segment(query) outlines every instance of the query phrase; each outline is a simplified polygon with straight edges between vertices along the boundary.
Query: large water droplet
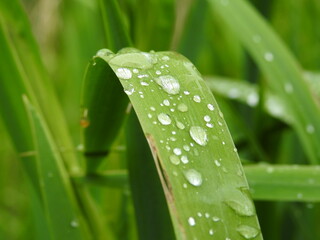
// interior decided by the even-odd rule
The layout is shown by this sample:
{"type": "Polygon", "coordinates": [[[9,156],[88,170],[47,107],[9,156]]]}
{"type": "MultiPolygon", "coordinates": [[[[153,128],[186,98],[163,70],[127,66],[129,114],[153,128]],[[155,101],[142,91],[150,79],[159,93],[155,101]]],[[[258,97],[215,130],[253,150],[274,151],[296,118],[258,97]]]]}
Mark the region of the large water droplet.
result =
{"type": "Polygon", "coordinates": [[[188,220],[189,225],[191,226],[195,226],[196,224],[195,219],[193,217],[189,217],[188,220]]]}
{"type": "Polygon", "coordinates": [[[244,198],[246,199],[232,200],[226,201],[225,203],[238,214],[242,216],[254,216],[255,214],[255,210],[253,205],[251,201],[246,197],[244,198]]]}
{"type": "Polygon", "coordinates": [[[197,171],[193,169],[190,169],[186,171],[185,170],[184,175],[190,184],[194,186],[200,186],[202,183],[202,175],[197,171]]]}
{"type": "Polygon", "coordinates": [[[174,148],[173,150],[174,154],[178,156],[182,154],[182,152],[180,148],[174,148]]]}
{"type": "Polygon", "coordinates": [[[118,68],[116,71],[117,78],[118,77],[122,79],[131,79],[132,75],[132,73],[130,69],[126,68],[118,68]]]}
{"type": "Polygon", "coordinates": [[[171,123],[172,122],[170,117],[168,117],[170,116],[164,113],[160,113],[158,116],[158,118],[159,122],[163,125],[170,125],[171,123]]]}
{"type": "Polygon", "coordinates": [[[237,227],[237,230],[241,236],[242,236],[246,239],[252,239],[256,237],[260,232],[261,231],[253,227],[245,225],[239,225],[241,226],[237,227]]]}
{"type": "Polygon", "coordinates": [[[187,112],[188,110],[188,106],[186,104],[182,103],[177,106],[179,107],[177,107],[180,112],[187,112]]]}
{"type": "Polygon", "coordinates": [[[198,144],[202,146],[205,146],[207,144],[208,140],[206,132],[202,127],[196,126],[192,126],[189,132],[192,139],[198,144]]]}
{"type": "Polygon", "coordinates": [[[110,57],[114,55],[114,53],[108,49],[100,49],[96,54],[96,56],[102,57],[103,58],[110,57]]]}
{"type": "Polygon", "coordinates": [[[210,116],[206,115],[205,117],[204,115],[204,119],[206,122],[210,122],[211,120],[210,116]]]}
{"type": "Polygon", "coordinates": [[[166,76],[161,76],[158,78],[156,78],[156,82],[163,88],[163,90],[170,94],[176,95],[174,94],[179,94],[180,90],[180,85],[177,79],[170,75],[164,75],[166,76]]]}
{"type": "Polygon", "coordinates": [[[210,111],[213,111],[214,110],[214,106],[212,104],[208,104],[207,106],[210,111]]]}

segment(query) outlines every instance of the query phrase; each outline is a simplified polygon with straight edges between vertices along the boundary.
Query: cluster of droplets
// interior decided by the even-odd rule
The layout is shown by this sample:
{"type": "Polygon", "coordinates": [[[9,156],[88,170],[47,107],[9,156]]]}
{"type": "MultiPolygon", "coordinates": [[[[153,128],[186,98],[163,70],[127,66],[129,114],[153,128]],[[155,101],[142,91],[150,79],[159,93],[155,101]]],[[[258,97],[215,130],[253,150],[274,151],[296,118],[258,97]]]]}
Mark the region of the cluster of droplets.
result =
{"type": "MultiPolygon", "coordinates": [[[[122,80],[128,81],[136,74],[140,82],[141,88],[148,88],[156,86],[169,95],[160,104],[161,111],[157,106],[149,106],[150,112],[146,114],[148,118],[163,131],[174,128],[176,129],[170,131],[172,136],[159,141],[161,144],[165,144],[165,149],[170,153],[168,158],[169,162],[175,166],[182,165],[182,173],[187,183],[183,183],[183,188],[188,188],[188,185],[194,187],[200,187],[206,180],[198,170],[186,166],[191,162],[190,156],[198,156],[201,151],[201,147],[206,147],[209,141],[208,131],[214,127],[211,115],[211,111],[215,111],[215,107],[212,103],[208,103],[199,95],[191,93],[187,90],[182,91],[179,81],[167,71],[170,67],[168,62],[160,66],[151,76],[143,72],[138,67],[131,70],[127,66],[122,66],[116,69],[115,74],[122,80]],[[190,110],[186,103],[181,101],[185,97],[199,106],[205,104],[207,113],[203,117],[202,125],[193,125],[186,122],[186,118],[180,119],[170,113],[176,110],[182,115],[190,110]],[[168,142],[175,142],[178,136],[176,131],[181,131],[188,131],[188,136],[192,141],[187,144],[188,139],[183,139],[186,143],[181,146],[171,146],[168,142]],[[156,84],[151,85],[152,81],[156,84]]],[[[249,199],[243,202],[236,200],[229,200],[225,201],[226,205],[240,216],[244,216],[249,217],[255,215],[254,206],[249,199]]],[[[238,233],[243,237],[247,239],[253,238],[259,234],[259,230],[249,226],[242,225],[237,228],[238,233]]],[[[134,89],[132,84],[128,83],[125,91],[129,96],[136,92],[143,98],[143,92],[134,89]]],[[[255,106],[259,100],[257,95],[250,95],[247,100],[249,105],[255,106]]],[[[157,63],[149,54],[143,55],[147,60],[145,69],[151,64],[157,63]]],[[[213,222],[221,222],[220,218],[216,216],[211,216],[206,212],[203,216],[213,222]]],[[[187,219],[188,224],[192,227],[196,226],[198,220],[192,216],[187,219]]],[[[273,61],[273,55],[269,52],[265,54],[266,61],[273,61]]],[[[223,159],[214,159],[213,162],[219,168],[223,159]]],[[[207,232],[211,236],[215,234],[215,230],[211,227],[207,232]]],[[[165,62],[170,60],[170,56],[164,56],[160,59],[165,62]]],[[[217,126],[222,126],[224,121],[217,121],[217,126]]],[[[173,171],[174,176],[178,176],[178,171],[173,171]]],[[[219,111],[220,118],[223,118],[223,114],[219,111]]],[[[222,145],[227,144],[222,140],[222,145]]],[[[307,131],[312,132],[309,127],[307,131]]],[[[221,168],[226,172],[226,168],[221,168]]],[[[203,214],[198,213],[198,217],[203,214]]]]}

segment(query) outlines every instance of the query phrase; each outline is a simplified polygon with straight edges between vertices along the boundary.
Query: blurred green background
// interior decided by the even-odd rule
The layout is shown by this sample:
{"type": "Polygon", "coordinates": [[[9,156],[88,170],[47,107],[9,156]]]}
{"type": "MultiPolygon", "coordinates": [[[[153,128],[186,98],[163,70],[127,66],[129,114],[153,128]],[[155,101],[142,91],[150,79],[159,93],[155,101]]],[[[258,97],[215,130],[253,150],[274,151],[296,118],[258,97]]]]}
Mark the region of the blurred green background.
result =
{"type": "MultiPolygon", "coordinates": [[[[263,76],[253,60],[241,45],[238,39],[220,19],[210,11],[207,1],[197,0],[161,0],[120,0],[120,5],[125,17],[125,21],[136,48],[146,51],[175,50],[189,58],[203,75],[221,76],[244,80],[265,87],[263,76]]],[[[76,150],[81,141],[79,128],[81,87],[85,70],[88,62],[98,49],[109,47],[105,36],[99,1],[89,0],[24,0],[22,2],[31,22],[45,65],[64,111],[76,150]]],[[[306,156],[294,131],[286,124],[271,117],[259,107],[253,108],[220,96],[215,96],[223,111],[241,157],[251,162],[263,162],[289,164],[308,164],[306,156]]],[[[284,0],[276,1],[250,0],[251,4],[261,13],[292,52],[304,70],[320,73],[320,0],[284,0]]],[[[40,206],[31,193],[27,179],[1,119],[0,120],[0,239],[9,240],[19,239],[28,240],[34,239],[38,229],[42,223],[34,224],[37,219],[32,209],[40,206]]],[[[265,239],[302,240],[320,239],[320,230],[319,226],[320,212],[319,204],[310,203],[262,202],[257,202],[258,213],[265,239]]],[[[130,194],[127,189],[107,189],[102,192],[93,187],[92,192],[97,192],[96,198],[104,207],[108,221],[112,222],[119,239],[136,239],[136,232],[133,218],[134,212],[132,206],[130,194]],[[114,197],[106,200],[106,195],[114,197]]],[[[125,168],[120,144],[111,157],[106,169],[125,168]]]]}

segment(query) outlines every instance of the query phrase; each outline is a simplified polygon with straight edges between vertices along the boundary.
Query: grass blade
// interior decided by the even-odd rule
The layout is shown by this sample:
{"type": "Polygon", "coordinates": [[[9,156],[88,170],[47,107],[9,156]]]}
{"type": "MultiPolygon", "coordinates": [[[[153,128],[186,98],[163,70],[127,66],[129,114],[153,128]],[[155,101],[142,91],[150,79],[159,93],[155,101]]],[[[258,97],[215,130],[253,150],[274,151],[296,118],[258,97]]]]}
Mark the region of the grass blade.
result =
{"type": "Polygon", "coordinates": [[[289,110],[293,115],[295,120],[293,125],[299,136],[311,163],[318,163],[320,158],[320,114],[319,107],[316,103],[312,95],[310,90],[304,80],[299,66],[294,58],[281,41],[267,24],[246,1],[240,0],[226,1],[216,0],[209,0],[213,11],[217,12],[234,32],[254,58],[264,74],[271,90],[281,97],[289,110]]]}
{"type": "Polygon", "coordinates": [[[41,188],[45,211],[52,234],[52,239],[87,239],[88,235],[85,223],[82,218],[74,195],[70,181],[54,142],[44,121],[36,111],[34,107],[24,98],[27,110],[30,116],[30,120],[32,124],[35,141],[37,165],[39,173],[39,178],[41,182],[41,188]]]}
{"type": "Polygon", "coordinates": [[[259,165],[244,166],[244,169],[250,186],[250,190],[254,199],[258,200],[281,201],[292,201],[315,202],[320,202],[320,193],[318,190],[320,186],[320,170],[319,165],[315,168],[311,166],[302,166],[296,165],[292,166],[288,165],[264,165],[259,165]]]}
{"type": "Polygon", "coordinates": [[[168,203],[176,234],[177,239],[187,239],[192,238],[205,239],[214,234],[217,239],[236,239],[250,232],[250,238],[262,239],[253,204],[248,193],[248,187],[238,156],[222,115],[211,93],[195,68],[189,61],[180,55],[171,52],[145,53],[130,49],[124,49],[117,55],[103,57],[120,79],[123,86],[130,99],[137,114],[152,151],[168,203]]]}
{"type": "Polygon", "coordinates": [[[136,214],[137,224],[139,235],[139,239],[143,240],[147,240],[151,239],[158,240],[174,239],[174,233],[168,210],[168,206],[166,202],[159,178],[153,160],[152,155],[149,150],[149,147],[136,115],[133,111],[127,121],[127,152],[129,176],[130,184],[135,208],[136,214]]]}
{"type": "MultiPolygon", "coordinates": [[[[83,87],[82,105],[82,109],[83,114],[81,122],[83,131],[83,138],[88,170],[90,172],[94,172],[100,165],[103,159],[109,153],[110,148],[118,133],[121,127],[123,120],[126,115],[125,111],[128,104],[128,100],[123,93],[123,89],[118,81],[112,70],[106,62],[100,58],[97,57],[92,60],[90,65],[94,67],[88,67],[83,87]],[[107,125],[108,127],[107,131],[105,130],[107,125]]],[[[103,49],[98,55],[104,53],[103,49]]]]}

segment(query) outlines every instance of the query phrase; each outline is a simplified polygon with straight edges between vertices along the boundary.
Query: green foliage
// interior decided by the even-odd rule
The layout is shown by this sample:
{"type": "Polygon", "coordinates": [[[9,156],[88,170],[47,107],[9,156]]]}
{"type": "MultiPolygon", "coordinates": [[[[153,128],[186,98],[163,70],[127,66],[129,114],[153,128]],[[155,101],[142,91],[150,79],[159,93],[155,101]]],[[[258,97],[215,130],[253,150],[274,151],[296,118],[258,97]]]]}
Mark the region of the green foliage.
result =
{"type": "Polygon", "coordinates": [[[0,239],[109,239],[114,240],[159,239],[236,239],[311,240],[320,238],[318,223],[320,215],[319,175],[320,147],[320,80],[320,53],[318,20],[320,5],[318,0],[298,1],[193,0],[185,1],[161,0],[107,0],[87,1],[12,0],[0,2],[0,170],[0,239]]]}

